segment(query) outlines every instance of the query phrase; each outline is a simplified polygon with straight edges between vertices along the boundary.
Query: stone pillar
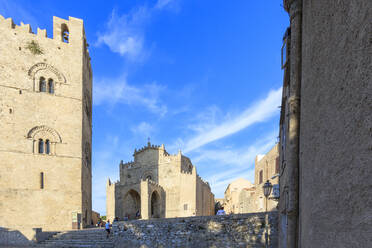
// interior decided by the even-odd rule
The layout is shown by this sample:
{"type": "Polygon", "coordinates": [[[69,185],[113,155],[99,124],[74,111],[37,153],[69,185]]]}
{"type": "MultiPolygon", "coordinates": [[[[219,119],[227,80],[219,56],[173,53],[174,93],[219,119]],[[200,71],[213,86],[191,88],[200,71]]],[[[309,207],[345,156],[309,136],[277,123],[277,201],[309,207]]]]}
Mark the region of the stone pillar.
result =
{"type": "Polygon", "coordinates": [[[150,212],[149,214],[150,209],[151,209],[149,205],[150,203],[149,199],[148,184],[148,180],[142,180],[140,185],[141,209],[141,218],[144,219],[149,219],[150,217],[150,212]]]}
{"type": "Polygon", "coordinates": [[[289,97],[288,101],[289,105],[289,117],[287,156],[288,180],[289,178],[288,189],[288,205],[286,210],[288,219],[287,240],[287,247],[298,247],[298,217],[299,211],[298,207],[299,201],[299,143],[300,121],[300,102],[302,54],[301,50],[302,48],[302,0],[292,0],[287,2],[289,9],[291,33],[290,50],[290,72],[289,97]]]}

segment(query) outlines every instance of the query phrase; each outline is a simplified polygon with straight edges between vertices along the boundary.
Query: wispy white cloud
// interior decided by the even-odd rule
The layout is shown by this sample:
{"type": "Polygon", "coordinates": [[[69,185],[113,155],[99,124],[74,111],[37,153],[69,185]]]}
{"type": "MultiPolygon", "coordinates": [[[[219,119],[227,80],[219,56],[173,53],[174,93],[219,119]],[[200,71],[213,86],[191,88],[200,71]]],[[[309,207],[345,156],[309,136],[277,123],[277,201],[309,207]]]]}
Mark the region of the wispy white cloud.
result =
{"type": "Polygon", "coordinates": [[[153,130],[153,126],[150,124],[146,122],[141,122],[140,124],[131,128],[132,133],[133,133],[142,137],[150,137],[153,130]]]}
{"type": "Polygon", "coordinates": [[[119,15],[114,8],[109,19],[106,24],[105,31],[101,32],[98,32],[98,38],[95,45],[98,46],[104,44],[108,46],[112,52],[118,53],[122,56],[127,58],[132,61],[143,61],[148,55],[148,51],[145,51],[145,31],[146,27],[153,15],[155,10],[161,10],[171,5],[176,1],[172,0],[158,0],[154,7],[149,7],[144,5],[134,8],[130,12],[126,14],[119,15]]]}
{"type": "Polygon", "coordinates": [[[111,14],[110,18],[106,24],[106,28],[105,32],[98,32],[98,39],[96,43],[97,46],[105,44],[109,47],[112,52],[118,53],[122,56],[124,56],[131,60],[140,60],[144,58],[144,54],[143,50],[144,46],[144,26],[147,20],[150,16],[149,10],[145,5],[133,10],[130,14],[118,15],[117,11],[114,9],[111,14]]]}
{"type": "Polygon", "coordinates": [[[156,9],[162,9],[175,3],[175,0],[158,0],[154,7],[156,9]]]}
{"type": "Polygon", "coordinates": [[[120,150],[121,150],[119,141],[120,141],[119,137],[115,135],[107,135],[101,142],[98,146],[100,148],[93,151],[92,181],[92,201],[94,210],[104,215],[106,211],[106,185],[107,177],[114,181],[118,179],[119,173],[119,169],[118,165],[120,160],[120,150]]]}
{"type": "Polygon", "coordinates": [[[267,134],[248,146],[245,146],[238,149],[229,148],[229,149],[224,148],[218,149],[198,149],[196,157],[192,160],[194,164],[197,164],[199,168],[205,164],[213,164],[214,168],[205,179],[211,184],[212,190],[217,196],[222,197],[227,185],[236,179],[244,177],[254,183],[254,162],[256,155],[266,153],[274,146],[278,130],[275,130],[267,134]]]}
{"type": "Polygon", "coordinates": [[[227,116],[226,120],[220,123],[213,123],[206,125],[204,119],[200,122],[199,126],[194,126],[193,129],[198,131],[196,135],[185,142],[185,146],[183,149],[184,152],[189,152],[194,150],[204,145],[217,140],[238,132],[256,123],[265,121],[266,120],[278,113],[278,106],[280,105],[281,99],[282,90],[280,87],[279,89],[270,91],[266,98],[259,101],[253,104],[241,113],[233,118],[227,116]]]}
{"type": "Polygon", "coordinates": [[[225,167],[241,168],[242,167],[246,168],[249,164],[250,166],[254,160],[256,155],[264,153],[268,151],[275,143],[276,137],[278,134],[277,130],[273,131],[265,137],[261,137],[260,140],[249,146],[245,146],[238,149],[229,148],[215,149],[199,149],[197,153],[198,155],[193,158],[194,163],[201,163],[209,161],[217,161],[221,164],[224,164],[225,167]]]}
{"type": "Polygon", "coordinates": [[[118,103],[124,104],[131,105],[143,106],[153,113],[163,116],[167,111],[166,105],[161,103],[159,99],[161,93],[166,87],[155,83],[141,85],[141,87],[136,87],[127,83],[126,77],[124,76],[115,79],[104,78],[98,79],[94,81],[93,94],[94,105],[98,105],[105,104],[114,105],[118,103]]]}

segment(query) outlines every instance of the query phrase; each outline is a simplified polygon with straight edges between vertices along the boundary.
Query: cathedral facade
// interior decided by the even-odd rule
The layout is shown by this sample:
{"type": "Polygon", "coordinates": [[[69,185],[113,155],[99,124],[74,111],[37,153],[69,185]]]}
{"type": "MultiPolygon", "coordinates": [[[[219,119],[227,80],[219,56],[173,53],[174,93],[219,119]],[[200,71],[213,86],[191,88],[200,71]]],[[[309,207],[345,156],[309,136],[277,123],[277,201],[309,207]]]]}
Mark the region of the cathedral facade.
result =
{"type": "Polygon", "coordinates": [[[121,219],[127,218],[131,219],[138,218],[146,219],[155,218],[165,218],[208,215],[214,215],[214,196],[211,191],[209,184],[202,179],[196,172],[196,167],[191,163],[190,159],[179,152],[175,155],[168,154],[163,145],[159,146],[151,145],[149,141],[148,145],[139,150],[134,150],[134,161],[127,163],[120,162],[120,180],[114,184],[109,179],[107,183],[107,218],[112,220],[115,216],[121,219]]]}

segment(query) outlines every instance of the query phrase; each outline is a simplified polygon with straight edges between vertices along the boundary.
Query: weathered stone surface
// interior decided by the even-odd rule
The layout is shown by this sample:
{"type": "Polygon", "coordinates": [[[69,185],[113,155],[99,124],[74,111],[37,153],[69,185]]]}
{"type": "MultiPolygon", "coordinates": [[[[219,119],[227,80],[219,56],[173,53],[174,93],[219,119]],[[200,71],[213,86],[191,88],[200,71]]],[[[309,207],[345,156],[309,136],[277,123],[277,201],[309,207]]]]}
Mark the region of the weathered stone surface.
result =
{"type": "Polygon", "coordinates": [[[371,12],[372,4],[370,0],[307,1],[303,0],[284,0],[284,5],[290,15],[290,30],[288,38],[289,60],[285,68],[280,132],[281,144],[281,165],[280,178],[281,198],[279,203],[280,219],[280,247],[338,247],[342,248],[359,247],[372,247],[372,179],[372,67],[371,12]]]}
{"type": "MultiPolygon", "coordinates": [[[[113,224],[113,231],[115,247],[165,247],[192,247],[194,248],[201,247],[262,247],[265,243],[265,213],[255,213],[253,214],[241,214],[235,215],[211,216],[165,219],[143,220],[138,220],[123,222],[117,222],[113,224]]],[[[269,247],[277,247],[277,212],[269,212],[269,247]]]]}

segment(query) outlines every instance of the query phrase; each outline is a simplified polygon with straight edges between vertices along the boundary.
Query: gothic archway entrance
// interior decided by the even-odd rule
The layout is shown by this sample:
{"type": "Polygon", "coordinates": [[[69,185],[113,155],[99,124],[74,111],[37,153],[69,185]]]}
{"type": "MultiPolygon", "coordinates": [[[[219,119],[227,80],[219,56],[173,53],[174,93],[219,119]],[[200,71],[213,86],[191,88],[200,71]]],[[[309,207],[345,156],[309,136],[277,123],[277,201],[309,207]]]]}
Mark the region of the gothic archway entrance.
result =
{"type": "Polygon", "coordinates": [[[160,198],[159,194],[155,191],[154,191],[151,196],[151,218],[160,218],[161,209],[160,198]]]}
{"type": "Polygon", "coordinates": [[[129,190],[125,196],[124,198],[123,215],[122,217],[127,217],[130,219],[135,219],[138,214],[140,213],[141,207],[141,201],[140,196],[138,192],[134,190],[129,190]]]}

